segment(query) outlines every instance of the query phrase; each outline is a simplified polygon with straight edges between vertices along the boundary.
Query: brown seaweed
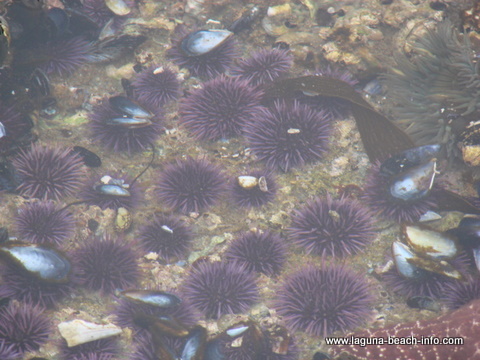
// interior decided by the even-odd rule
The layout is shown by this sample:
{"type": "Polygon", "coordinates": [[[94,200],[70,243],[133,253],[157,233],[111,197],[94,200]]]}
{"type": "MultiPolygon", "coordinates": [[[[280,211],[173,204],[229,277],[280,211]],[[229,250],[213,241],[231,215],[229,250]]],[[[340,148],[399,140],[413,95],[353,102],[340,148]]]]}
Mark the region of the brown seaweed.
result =
{"type": "Polygon", "coordinates": [[[265,88],[265,94],[266,98],[293,97],[300,92],[341,99],[349,102],[366,152],[371,162],[382,161],[395,154],[415,146],[413,140],[400,128],[374,109],[352,86],[345,82],[334,78],[317,75],[311,75],[295,78],[277,80],[265,88]]]}

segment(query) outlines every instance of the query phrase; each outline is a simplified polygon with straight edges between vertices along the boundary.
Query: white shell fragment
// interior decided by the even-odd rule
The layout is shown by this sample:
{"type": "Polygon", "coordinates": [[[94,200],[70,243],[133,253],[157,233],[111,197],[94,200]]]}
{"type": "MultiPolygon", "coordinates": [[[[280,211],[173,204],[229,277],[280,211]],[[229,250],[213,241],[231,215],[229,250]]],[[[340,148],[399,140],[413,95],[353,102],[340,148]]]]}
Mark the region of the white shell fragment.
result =
{"type": "Polygon", "coordinates": [[[119,16],[124,16],[129,14],[131,10],[123,0],[105,0],[105,5],[114,13],[119,16]]]}
{"type": "Polygon", "coordinates": [[[259,188],[262,192],[268,192],[268,188],[267,181],[265,176],[261,176],[258,180],[258,184],[259,188]]]}
{"type": "Polygon", "coordinates": [[[238,183],[242,188],[249,189],[256,187],[258,184],[258,178],[251,176],[243,175],[245,176],[238,176],[237,181],[238,179],[238,183]]]}
{"type": "Polygon", "coordinates": [[[58,328],[61,335],[66,341],[68,347],[72,347],[94,341],[118,335],[122,333],[122,329],[113,324],[109,324],[103,325],[89,322],[79,319],[63,322],[58,325],[58,328]]]}
{"type": "Polygon", "coordinates": [[[298,134],[302,131],[299,129],[293,128],[289,128],[287,131],[288,134],[298,134]]]}

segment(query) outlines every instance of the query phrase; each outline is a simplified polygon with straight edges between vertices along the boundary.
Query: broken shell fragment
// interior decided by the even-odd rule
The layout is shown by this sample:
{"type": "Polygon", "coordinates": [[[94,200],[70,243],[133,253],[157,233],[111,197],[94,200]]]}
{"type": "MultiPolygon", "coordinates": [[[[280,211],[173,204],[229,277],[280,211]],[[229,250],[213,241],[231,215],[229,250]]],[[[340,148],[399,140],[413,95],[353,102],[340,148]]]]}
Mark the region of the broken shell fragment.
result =
{"type": "Polygon", "coordinates": [[[249,176],[246,175],[242,176],[238,176],[237,180],[239,185],[243,188],[247,189],[251,189],[257,186],[259,182],[259,179],[253,176],[249,176]]]}
{"type": "Polygon", "coordinates": [[[121,232],[126,231],[131,227],[132,223],[132,217],[130,213],[126,208],[122,207],[118,208],[117,213],[114,220],[114,230],[118,232],[121,232]]]}
{"type": "Polygon", "coordinates": [[[58,325],[58,328],[61,335],[66,341],[68,347],[73,347],[93,341],[103,339],[121,334],[122,329],[113,324],[109,324],[103,325],[89,322],[79,319],[63,322],[58,325]]]}

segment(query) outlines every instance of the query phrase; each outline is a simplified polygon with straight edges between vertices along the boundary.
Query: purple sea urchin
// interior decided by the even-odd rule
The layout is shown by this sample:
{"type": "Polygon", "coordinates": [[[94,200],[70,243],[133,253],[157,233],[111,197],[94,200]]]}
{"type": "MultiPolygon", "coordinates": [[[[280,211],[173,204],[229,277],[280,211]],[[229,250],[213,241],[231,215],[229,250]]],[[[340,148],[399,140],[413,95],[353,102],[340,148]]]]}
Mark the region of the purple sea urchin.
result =
{"type": "Polygon", "coordinates": [[[282,316],[287,326],[294,331],[300,330],[314,336],[327,336],[336,331],[348,331],[362,324],[370,313],[370,308],[373,303],[373,298],[370,292],[370,287],[363,277],[344,266],[336,265],[325,265],[323,262],[321,267],[308,265],[286,278],[277,293],[277,298],[274,305],[278,314],[282,316]]]}
{"type": "Polygon", "coordinates": [[[204,159],[194,159],[190,157],[184,160],[178,160],[174,163],[167,165],[160,176],[157,189],[157,194],[160,200],[167,206],[177,211],[184,213],[204,211],[215,203],[223,193],[225,189],[225,179],[220,168],[204,159]]]}
{"type": "Polygon", "coordinates": [[[65,340],[62,340],[59,347],[59,358],[62,360],[110,360],[115,358],[115,355],[120,354],[120,348],[117,339],[113,337],[92,341],[79,345],[71,347],[68,346],[65,340]]]}
{"type": "Polygon", "coordinates": [[[3,342],[4,346],[11,348],[17,352],[22,353],[38,350],[40,346],[46,342],[51,331],[51,324],[49,318],[43,314],[43,309],[39,307],[28,304],[20,304],[16,302],[12,302],[4,307],[0,308],[0,342],[3,342]]]}
{"type": "Polygon", "coordinates": [[[278,275],[282,268],[286,260],[286,245],[283,239],[277,234],[267,230],[263,232],[255,231],[248,232],[241,235],[235,239],[225,253],[226,258],[237,262],[245,266],[247,270],[263,273],[269,276],[278,275]]]}
{"type": "Polygon", "coordinates": [[[480,279],[477,274],[477,276],[469,276],[466,281],[456,281],[446,284],[444,291],[441,295],[443,301],[449,309],[457,309],[470,302],[473,300],[480,299],[480,279]]]}
{"type": "Polygon", "coordinates": [[[234,262],[213,262],[201,261],[194,264],[183,285],[183,293],[185,297],[191,300],[193,306],[203,313],[206,317],[216,319],[225,314],[233,314],[247,311],[258,299],[258,290],[255,281],[254,273],[247,270],[245,266],[234,262]]]}
{"type": "Polygon", "coordinates": [[[13,344],[7,345],[5,341],[6,340],[0,340],[0,359],[7,360],[17,360],[21,358],[22,357],[22,353],[16,350],[15,349],[15,344],[13,344]]]}
{"type": "Polygon", "coordinates": [[[101,239],[91,238],[84,242],[76,251],[73,257],[75,260],[75,267],[77,271],[78,282],[85,287],[90,290],[100,291],[105,294],[111,294],[117,289],[126,289],[131,288],[138,282],[140,275],[140,270],[137,263],[138,254],[134,249],[131,244],[120,239],[107,236],[101,239]]]}
{"type": "Polygon", "coordinates": [[[142,228],[138,237],[140,244],[145,251],[158,253],[160,257],[166,261],[169,261],[173,258],[181,258],[185,256],[192,239],[192,233],[189,227],[176,217],[172,216],[159,216],[161,217],[156,217],[142,228]]]}
{"type": "Polygon", "coordinates": [[[202,140],[215,140],[241,135],[243,126],[247,123],[254,120],[255,116],[261,108],[260,103],[262,92],[250,86],[246,81],[238,79],[220,76],[203,84],[202,88],[193,91],[181,101],[179,110],[180,116],[180,123],[196,138],[202,140]]]}
{"type": "Polygon", "coordinates": [[[71,293],[72,287],[70,283],[52,283],[40,280],[35,276],[26,272],[14,264],[9,263],[1,264],[0,273],[2,280],[0,284],[0,298],[9,298],[28,303],[48,308],[52,307],[60,300],[71,293]]]}
{"type": "Polygon", "coordinates": [[[63,197],[73,196],[83,183],[85,171],[81,157],[72,153],[70,148],[51,148],[40,145],[33,145],[29,150],[21,151],[15,159],[13,163],[21,179],[21,183],[16,190],[23,196],[44,199],[60,200],[63,197]]]}
{"type": "MultiPolygon", "coordinates": [[[[430,193],[424,197],[418,199],[406,201],[392,197],[389,192],[390,182],[390,176],[383,175],[380,171],[380,163],[376,163],[370,168],[365,182],[364,192],[360,199],[376,214],[385,218],[399,223],[406,222],[417,222],[421,216],[429,210],[435,210],[436,206],[434,191],[430,191],[430,193]]],[[[433,190],[439,187],[434,182],[433,190]]]]}
{"type": "Polygon", "coordinates": [[[151,66],[140,73],[133,79],[132,84],[134,97],[140,102],[151,108],[160,110],[163,105],[168,102],[177,99],[180,95],[180,84],[177,73],[167,67],[151,66]]]}
{"type": "Polygon", "coordinates": [[[175,64],[181,68],[185,68],[189,70],[192,76],[203,78],[212,78],[224,72],[231,67],[234,59],[239,53],[236,47],[235,40],[231,37],[227,39],[214,49],[202,55],[195,56],[191,56],[184,51],[182,47],[182,42],[193,33],[188,31],[184,26],[178,26],[175,30],[174,36],[172,38],[172,44],[171,48],[167,50],[167,55],[175,64]]]}
{"type": "Polygon", "coordinates": [[[109,20],[116,15],[109,9],[104,0],[82,0],[82,8],[85,14],[90,18],[96,23],[98,24],[99,28],[105,25],[109,20]]]}
{"type": "Polygon", "coordinates": [[[18,215],[15,220],[16,228],[20,239],[27,242],[42,244],[46,243],[49,244],[61,245],[63,241],[73,235],[74,231],[75,221],[71,213],[66,210],[58,211],[62,208],[57,206],[51,201],[28,202],[18,209],[18,215]]]}
{"type": "Polygon", "coordinates": [[[87,204],[93,206],[98,206],[103,210],[107,209],[112,209],[116,210],[121,207],[129,209],[135,208],[138,204],[142,195],[140,187],[137,182],[132,184],[133,179],[128,176],[120,176],[114,173],[111,177],[118,180],[123,180],[124,184],[128,184],[128,191],[131,196],[119,196],[111,194],[107,194],[96,190],[96,186],[101,182],[101,177],[94,176],[87,181],[80,193],[80,198],[87,204]]]}
{"type": "Polygon", "coordinates": [[[276,102],[271,109],[263,108],[258,112],[254,120],[249,122],[244,129],[245,135],[252,150],[259,160],[264,161],[269,168],[279,168],[286,172],[292,168],[297,167],[321,158],[326,151],[331,130],[331,120],[325,113],[315,111],[305,105],[301,105],[296,100],[292,105],[283,102],[276,102]]]}
{"type": "Polygon", "coordinates": [[[246,59],[241,59],[235,67],[234,65],[230,71],[231,76],[236,76],[244,80],[247,80],[251,85],[256,86],[265,84],[287,74],[293,63],[293,57],[288,50],[279,49],[273,48],[275,49],[262,49],[252,53],[250,58],[246,59]]]}
{"type": "Polygon", "coordinates": [[[328,255],[338,257],[343,257],[355,254],[360,251],[373,240],[375,234],[371,218],[371,214],[358,202],[349,198],[333,199],[329,196],[325,199],[318,198],[309,202],[299,210],[295,212],[292,218],[292,223],[289,229],[289,238],[306,250],[307,254],[322,255],[328,255]]]}
{"type": "Polygon", "coordinates": [[[116,125],[111,125],[108,121],[117,118],[123,118],[124,114],[119,110],[113,108],[107,99],[103,99],[103,102],[99,105],[95,106],[89,116],[90,121],[89,125],[92,135],[92,139],[100,145],[115,152],[125,151],[129,154],[145,150],[163,133],[164,129],[163,125],[161,124],[162,118],[158,112],[153,114],[151,121],[152,123],[146,126],[138,127],[131,127],[116,125]]]}
{"type": "Polygon", "coordinates": [[[270,171],[260,170],[256,170],[249,172],[247,176],[241,175],[235,179],[232,188],[231,195],[233,200],[238,206],[245,207],[257,207],[262,206],[274,200],[277,190],[277,186],[273,175],[270,171]],[[256,183],[254,186],[251,182],[256,183]]]}

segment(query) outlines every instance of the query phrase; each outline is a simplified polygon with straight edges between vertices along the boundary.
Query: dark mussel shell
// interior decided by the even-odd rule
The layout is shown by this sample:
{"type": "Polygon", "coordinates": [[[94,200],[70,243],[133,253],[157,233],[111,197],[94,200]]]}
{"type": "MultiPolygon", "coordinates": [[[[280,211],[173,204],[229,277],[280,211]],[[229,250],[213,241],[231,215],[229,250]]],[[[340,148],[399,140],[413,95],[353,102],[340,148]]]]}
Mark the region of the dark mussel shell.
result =
{"type": "Polygon", "coordinates": [[[93,189],[100,194],[121,197],[127,197],[131,196],[131,194],[129,190],[119,185],[113,184],[106,184],[101,183],[94,185],[93,189]]]}
{"type": "Polygon", "coordinates": [[[392,251],[395,265],[398,273],[406,278],[417,279],[421,279],[428,275],[426,271],[412,264],[410,261],[412,259],[416,256],[410,248],[404,244],[397,241],[392,244],[392,251]]]}
{"type": "Polygon", "coordinates": [[[115,109],[126,115],[134,118],[147,119],[151,119],[154,115],[141,107],[126,97],[124,96],[114,96],[109,99],[110,105],[115,109]]]}
{"type": "Polygon", "coordinates": [[[129,129],[136,129],[146,127],[151,125],[152,123],[149,119],[145,118],[131,117],[116,117],[118,118],[114,118],[106,120],[107,125],[123,127],[129,129]]]}
{"type": "Polygon", "coordinates": [[[13,243],[8,245],[4,245],[0,247],[0,254],[8,260],[20,266],[29,273],[33,274],[43,281],[54,282],[67,282],[70,273],[71,267],[70,261],[58,251],[50,247],[47,247],[43,245],[20,243],[13,243]]]}
{"type": "Polygon", "coordinates": [[[209,53],[217,48],[233,35],[232,31],[215,29],[211,29],[209,30],[199,30],[191,33],[184,38],[181,43],[181,47],[184,52],[187,56],[200,56],[209,53]]]}
{"type": "Polygon", "coordinates": [[[415,166],[418,166],[427,162],[428,162],[434,158],[438,157],[441,147],[439,144],[435,144],[433,145],[429,145],[421,146],[409,149],[404,151],[389,158],[382,163],[380,169],[381,173],[388,175],[397,175],[415,166]]]}
{"type": "Polygon", "coordinates": [[[154,333],[160,336],[167,335],[177,337],[183,337],[189,334],[189,330],[178,322],[176,319],[169,316],[154,316],[143,313],[137,313],[134,317],[135,324],[141,327],[149,330],[152,334],[154,333]]]}
{"type": "Polygon", "coordinates": [[[100,157],[91,151],[83,147],[79,146],[74,146],[72,150],[72,152],[79,155],[82,159],[84,163],[87,167],[100,167],[102,163],[100,157]]]}
{"type": "Polygon", "coordinates": [[[187,340],[182,351],[180,359],[185,360],[204,360],[204,353],[206,345],[207,333],[206,329],[198,325],[192,329],[187,337],[187,340]]]}
{"type": "Polygon", "coordinates": [[[416,166],[410,168],[406,171],[392,177],[390,181],[389,190],[391,196],[399,200],[406,201],[412,201],[417,200],[426,196],[432,188],[435,176],[437,172],[436,169],[436,159],[429,160],[429,162],[416,166]]]}
{"type": "Polygon", "coordinates": [[[428,296],[413,296],[408,299],[407,299],[406,303],[409,307],[414,308],[436,312],[441,311],[439,303],[435,300],[428,296]]]}
{"type": "Polygon", "coordinates": [[[182,301],[179,297],[173,294],[167,292],[151,290],[126,290],[120,292],[119,295],[130,301],[140,303],[147,304],[163,308],[171,308],[179,305],[182,301]]]}

